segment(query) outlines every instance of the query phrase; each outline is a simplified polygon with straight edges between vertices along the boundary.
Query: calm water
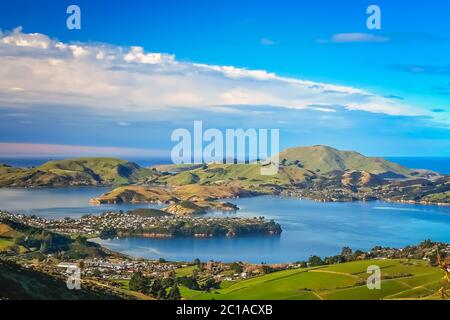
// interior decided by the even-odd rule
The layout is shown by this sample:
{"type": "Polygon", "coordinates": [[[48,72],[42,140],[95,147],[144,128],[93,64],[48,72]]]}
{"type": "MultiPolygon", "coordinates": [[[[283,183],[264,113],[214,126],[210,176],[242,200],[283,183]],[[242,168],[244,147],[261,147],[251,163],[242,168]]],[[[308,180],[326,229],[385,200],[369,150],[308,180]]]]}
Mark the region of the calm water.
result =
{"type": "MultiPolygon", "coordinates": [[[[311,201],[264,196],[263,197],[236,199],[231,201],[241,207],[236,216],[261,216],[278,221],[282,225],[283,233],[278,237],[261,237],[194,239],[179,238],[173,239],[120,239],[99,241],[104,245],[114,250],[138,257],[153,258],[163,257],[169,260],[191,261],[195,258],[228,261],[244,260],[257,263],[262,262],[286,262],[304,259],[313,253],[322,256],[338,254],[343,246],[350,246],[355,249],[369,249],[376,245],[393,246],[403,246],[416,243],[428,238],[438,241],[450,242],[450,207],[411,205],[379,202],[331,203],[318,203],[311,201]]],[[[107,191],[107,188],[85,188],[41,189],[28,190],[18,189],[0,189],[0,208],[24,213],[56,218],[61,218],[65,216],[78,217],[87,213],[97,214],[105,210],[126,210],[138,207],[157,207],[152,205],[121,205],[93,206],[88,204],[89,199],[107,191]]],[[[222,213],[211,213],[212,216],[231,215],[222,213]]]]}
{"type": "Polygon", "coordinates": [[[160,208],[161,206],[152,204],[144,205],[123,204],[117,205],[93,205],[89,204],[89,200],[111,190],[109,187],[74,187],[70,188],[46,188],[26,189],[12,188],[0,189],[0,209],[22,214],[35,215],[55,219],[61,219],[65,217],[71,217],[75,218],[80,217],[86,214],[99,214],[105,211],[112,210],[129,210],[142,207],[151,208],[160,208]]]}
{"type": "Polygon", "coordinates": [[[386,159],[400,164],[409,168],[418,169],[426,169],[435,171],[444,174],[450,174],[450,157],[387,157],[386,159]]]}

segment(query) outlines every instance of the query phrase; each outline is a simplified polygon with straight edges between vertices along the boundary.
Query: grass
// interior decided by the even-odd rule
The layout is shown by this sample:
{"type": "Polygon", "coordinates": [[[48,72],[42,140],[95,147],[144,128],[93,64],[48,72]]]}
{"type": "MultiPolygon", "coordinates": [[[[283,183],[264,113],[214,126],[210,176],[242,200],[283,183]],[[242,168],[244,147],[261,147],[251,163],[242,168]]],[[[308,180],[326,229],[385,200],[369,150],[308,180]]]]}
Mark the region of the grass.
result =
{"type": "Polygon", "coordinates": [[[329,266],[281,271],[250,279],[232,283],[228,282],[220,289],[209,292],[203,292],[182,288],[181,293],[184,298],[204,300],[210,299],[223,300],[235,299],[240,300],[247,299],[254,300],[259,299],[263,300],[274,299],[297,299],[301,300],[312,299],[318,300],[323,299],[339,300],[346,299],[356,300],[387,299],[413,299],[436,298],[435,292],[441,285],[442,272],[437,268],[429,266],[428,262],[419,260],[369,260],[352,262],[329,266]],[[370,265],[380,266],[382,275],[381,290],[369,290],[365,284],[366,279],[370,275],[365,272],[370,265]]]}
{"type": "Polygon", "coordinates": [[[125,290],[130,290],[129,287],[129,281],[131,280],[125,279],[117,279],[112,281],[120,285],[120,287],[118,288],[125,290]]]}
{"type": "Polygon", "coordinates": [[[195,264],[194,266],[190,266],[186,267],[178,268],[175,270],[175,273],[177,277],[190,276],[191,276],[194,270],[198,268],[197,267],[195,264]]]}
{"type": "Polygon", "coordinates": [[[68,290],[65,280],[31,269],[24,268],[12,262],[4,261],[0,260],[0,297],[8,299],[16,299],[25,300],[29,299],[38,300],[50,300],[107,299],[117,299],[121,297],[106,289],[90,286],[86,283],[82,284],[81,290],[68,290]]]}
{"type": "Polygon", "coordinates": [[[304,168],[315,172],[319,171],[323,173],[335,170],[344,170],[348,169],[353,170],[361,170],[376,174],[387,172],[393,172],[404,175],[410,175],[410,170],[395,163],[379,158],[366,157],[354,151],[343,151],[325,146],[312,146],[308,147],[296,147],[283,150],[280,154],[280,160],[286,159],[289,162],[298,161],[302,164],[304,168]]]}
{"type": "Polygon", "coordinates": [[[449,200],[450,198],[450,191],[446,191],[446,192],[432,194],[425,197],[423,198],[426,200],[434,201],[439,202],[444,202],[449,200]]]}
{"type": "Polygon", "coordinates": [[[31,185],[38,186],[57,186],[80,185],[93,185],[104,184],[119,185],[140,182],[152,179],[159,175],[155,171],[145,168],[141,168],[137,164],[123,160],[111,158],[79,158],[77,159],[70,159],[50,161],[42,165],[35,168],[17,168],[4,166],[0,166],[0,186],[19,186],[19,187],[31,185]]]}
{"type": "Polygon", "coordinates": [[[5,251],[10,248],[14,246],[14,240],[5,238],[0,238],[0,252],[5,251]]]}

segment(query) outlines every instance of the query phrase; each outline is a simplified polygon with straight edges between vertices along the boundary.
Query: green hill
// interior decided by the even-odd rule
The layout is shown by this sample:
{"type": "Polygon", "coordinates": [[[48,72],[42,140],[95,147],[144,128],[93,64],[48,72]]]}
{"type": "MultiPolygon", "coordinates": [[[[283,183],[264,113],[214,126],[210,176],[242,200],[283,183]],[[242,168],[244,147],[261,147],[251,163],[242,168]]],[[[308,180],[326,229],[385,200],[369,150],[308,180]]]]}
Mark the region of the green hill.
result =
{"type": "Polygon", "coordinates": [[[408,176],[413,172],[409,169],[393,162],[381,158],[371,157],[367,157],[355,151],[341,151],[327,146],[317,145],[319,146],[298,147],[286,149],[279,154],[280,163],[287,165],[291,164],[295,164],[305,169],[315,172],[326,173],[336,170],[343,171],[348,170],[365,171],[373,174],[392,173],[408,176]]]}
{"type": "Polygon", "coordinates": [[[188,167],[185,165],[168,167],[174,174],[162,176],[159,181],[172,185],[201,184],[226,184],[234,182],[242,186],[281,185],[289,185],[323,177],[338,176],[344,180],[352,181],[356,179],[369,180],[373,183],[377,180],[380,184],[383,178],[423,176],[431,173],[425,170],[421,171],[409,169],[393,162],[380,158],[367,157],[353,151],[342,151],[326,146],[311,146],[309,147],[299,147],[286,149],[279,154],[280,165],[277,175],[261,175],[261,165],[257,163],[251,164],[206,164],[188,167]]]}
{"type": "Polygon", "coordinates": [[[288,166],[281,166],[277,175],[261,175],[261,164],[209,164],[190,171],[184,171],[174,175],[167,175],[160,178],[159,181],[173,185],[182,185],[198,183],[199,184],[226,184],[235,182],[241,186],[264,185],[286,185],[295,182],[303,181],[316,175],[312,172],[294,165],[288,166]]]}
{"type": "Polygon", "coordinates": [[[40,166],[33,168],[16,168],[4,165],[0,166],[0,187],[10,186],[15,187],[40,186],[50,186],[54,187],[67,186],[81,186],[114,185],[127,184],[148,181],[156,177],[157,173],[153,170],[141,167],[135,163],[113,158],[79,158],[77,159],[71,159],[50,161],[40,166]]]}
{"type": "Polygon", "coordinates": [[[204,292],[181,287],[182,296],[187,299],[204,300],[214,299],[219,300],[268,300],[272,299],[281,300],[362,300],[397,299],[438,299],[437,290],[442,287],[442,271],[437,267],[433,267],[423,260],[388,259],[384,260],[367,260],[350,262],[320,267],[304,268],[280,271],[246,280],[232,282],[223,281],[222,288],[209,292],[204,292]],[[381,290],[369,290],[366,285],[366,281],[369,275],[366,271],[370,265],[378,265],[381,269],[381,290]]]}
{"type": "Polygon", "coordinates": [[[118,295],[107,291],[99,287],[95,287],[91,286],[87,288],[83,283],[81,290],[69,290],[64,280],[51,276],[47,274],[24,267],[12,262],[0,260],[0,299],[39,300],[80,300],[93,299],[97,300],[108,299],[121,299],[118,295]]]}
{"type": "Polygon", "coordinates": [[[21,222],[7,218],[0,218],[0,252],[6,252],[26,255],[30,259],[34,258],[41,259],[50,254],[55,254],[63,258],[72,259],[82,259],[90,257],[98,258],[107,256],[108,252],[99,245],[93,242],[89,242],[83,237],[73,238],[40,228],[29,226],[21,222]]]}

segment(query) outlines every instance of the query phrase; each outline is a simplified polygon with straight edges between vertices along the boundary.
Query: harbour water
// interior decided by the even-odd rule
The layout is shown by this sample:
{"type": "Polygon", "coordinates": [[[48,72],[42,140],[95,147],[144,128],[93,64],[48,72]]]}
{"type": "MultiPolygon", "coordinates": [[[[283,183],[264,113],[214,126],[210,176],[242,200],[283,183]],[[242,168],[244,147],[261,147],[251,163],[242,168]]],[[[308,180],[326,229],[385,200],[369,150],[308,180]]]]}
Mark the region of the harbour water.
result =
{"type": "MultiPolygon", "coordinates": [[[[338,254],[343,246],[366,250],[378,245],[399,247],[417,243],[425,239],[450,242],[450,207],[391,203],[382,202],[322,203],[306,200],[268,196],[236,199],[230,200],[239,206],[240,210],[235,213],[212,212],[207,215],[214,216],[232,215],[243,216],[263,216],[267,219],[273,219],[281,224],[283,231],[280,236],[253,236],[238,238],[214,238],[200,239],[182,238],[160,239],[136,238],[105,240],[96,240],[108,248],[137,257],[183,261],[190,261],[196,258],[203,260],[264,262],[271,263],[295,261],[306,259],[313,254],[323,256],[338,254]]],[[[81,188],[14,189],[0,189],[0,209],[58,219],[65,217],[79,217],[86,214],[97,214],[109,210],[128,210],[140,207],[159,207],[155,205],[90,205],[88,200],[110,189],[104,188],[79,187],[81,188]]]]}

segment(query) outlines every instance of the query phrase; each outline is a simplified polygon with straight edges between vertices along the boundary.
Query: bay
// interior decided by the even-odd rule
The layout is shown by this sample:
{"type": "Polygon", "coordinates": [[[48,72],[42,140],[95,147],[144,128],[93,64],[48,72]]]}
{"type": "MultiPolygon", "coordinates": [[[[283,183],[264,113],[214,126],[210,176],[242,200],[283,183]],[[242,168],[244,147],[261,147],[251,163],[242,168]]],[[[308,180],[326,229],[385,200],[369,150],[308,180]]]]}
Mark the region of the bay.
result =
{"type": "MultiPolygon", "coordinates": [[[[355,249],[367,250],[377,245],[400,247],[417,243],[425,239],[450,242],[450,207],[393,203],[382,202],[322,203],[306,200],[268,196],[229,200],[241,208],[237,213],[210,212],[207,216],[220,216],[235,215],[244,217],[263,216],[267,219],[273,219],[281,224],[283,231],[280,236],[253,236],[238,238],[211,238],[203,239],[182,238],[160,239],[136,238],[101,240],[95,240],[109,248],[132,256],[154,259],[163,258],[176,261],[191,261],[195,258],[228,262],[233,261],[263,262],[270,263],[290,262],[307,259],[311,255],[325,256],[338,254],[343,246],[349,246],[355,249]]],[[[89,199],[108,191],[110,188],[81,187],[77,188],[13,189],[0,189],[0,209],[58,219],[65,217],[79,217],[85,214],[99,214],[104,211],[113,210],[128,210],[141,207],[158,208],[158,205],[89,205],[89,199]]]]}

